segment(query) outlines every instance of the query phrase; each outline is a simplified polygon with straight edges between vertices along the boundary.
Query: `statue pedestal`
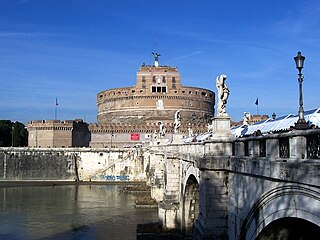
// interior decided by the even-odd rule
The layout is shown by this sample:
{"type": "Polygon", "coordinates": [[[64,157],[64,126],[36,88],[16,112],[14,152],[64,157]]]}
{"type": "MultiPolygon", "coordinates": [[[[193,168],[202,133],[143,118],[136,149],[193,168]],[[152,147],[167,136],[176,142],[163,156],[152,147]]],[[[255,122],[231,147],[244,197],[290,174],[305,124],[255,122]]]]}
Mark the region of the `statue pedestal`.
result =
{"type": "Polygon", "coordinates": [[[231,118],[228,116],[214,116],[212,124],[213,124],[212,135],[211,139],[215,139],[217,138],[221,139],[221,138],[225,139],[229,139],[233,137],[232,132],[231,134],[230,126],[231,118]]]}
{"type": "Polygon", "coordinates": [[[176,133],[178,134],[173,134],[172,143],[173,144],[181,144],[184,142],[182,140],[184,136],[182,134],[176,133]]]}

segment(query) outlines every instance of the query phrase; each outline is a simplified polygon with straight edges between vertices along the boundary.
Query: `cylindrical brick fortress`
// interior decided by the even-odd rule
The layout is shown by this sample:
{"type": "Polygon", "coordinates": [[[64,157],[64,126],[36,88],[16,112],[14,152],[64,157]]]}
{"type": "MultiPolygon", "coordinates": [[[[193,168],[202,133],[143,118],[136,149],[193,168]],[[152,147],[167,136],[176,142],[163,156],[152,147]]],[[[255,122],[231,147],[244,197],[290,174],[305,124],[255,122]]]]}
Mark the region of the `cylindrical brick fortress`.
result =
{"type": "Polygon", "coordinates": [[[91,134],[91,141],[90,146],[95,147],[104,147],[127,146],[141,144],[146,144],[150,141],[152,133],[159,131],[159,121],[165,124],[168,139],[172,139],[173,125],[176,111],[180,111],[181,121],[181,125],[179,129],[179,133],[188,136],[188,128],[192,128],[195,133],[207,132],[207,125],[214,113],[215,93],[210,90],[194,87],[186,87],[181,84],[180,79],[180,75],[176,67],[164,66],[160,66],[156,63],[152,66],[142,65],[137,74],[136,85],[132,87],[118,88],[106,90],[97,94],[98,116],[97,114],[98,123],[89,126],[91,134]]]}
{"type": "Polygon", "coordinates": [[[98,125],[111,125],[115,124],[122,125],[152,125],[157,122],[162,121],[169,123],[174,121],[174,115],[177,110],[181,111],[182,123],[196,122],[207,123],[214,111],[214,93],[207,89],[192,87],[185,87],[180,84],[180,75],[176,68],[164,66],[157,67],[153,66],[142,66],[137,74],[137,84],[133,87],[112,89],[103,91],[97,94],[98,116],[98,125]]]}

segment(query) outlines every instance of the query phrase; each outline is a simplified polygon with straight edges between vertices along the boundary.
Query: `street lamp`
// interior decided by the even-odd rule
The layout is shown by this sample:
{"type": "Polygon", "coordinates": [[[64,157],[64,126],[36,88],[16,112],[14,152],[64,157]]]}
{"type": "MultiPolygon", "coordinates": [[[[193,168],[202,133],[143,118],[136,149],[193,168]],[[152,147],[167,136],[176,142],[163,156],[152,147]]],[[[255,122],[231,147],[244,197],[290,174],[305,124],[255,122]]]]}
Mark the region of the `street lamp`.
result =
{"type": "Polygon", "coordinates": [[[304,118],[303,102],[302,91],[302,87],[303,77],[304,79],[302,72],[303,67],[305,58],[301,53],[300,50],[295,58],[294,56],[294,60],[299,73],[298,72],[299,90],[299,118],[297,122],[296,124],[295,122],[295,129],[299,130],[303,130],[308,128],[308,124],[306,122],[304,118]]]}
{"type": "Polygon", "coordinates": [[[13,148],[14,142],[14,126],[12,126],[12,129],[11,134],[12,132],[11,139],[11,145],[13,148]]]}

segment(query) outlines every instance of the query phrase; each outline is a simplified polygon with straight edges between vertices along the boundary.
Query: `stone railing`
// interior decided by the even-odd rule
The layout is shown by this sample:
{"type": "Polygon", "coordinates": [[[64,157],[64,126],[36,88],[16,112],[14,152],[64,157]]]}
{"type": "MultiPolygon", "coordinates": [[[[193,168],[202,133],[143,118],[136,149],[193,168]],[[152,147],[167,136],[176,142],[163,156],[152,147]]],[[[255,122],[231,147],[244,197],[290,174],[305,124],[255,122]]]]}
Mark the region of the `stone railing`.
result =
{"type": "Polygon", "coordinates": [[[172,153],[176,155],[187,155],[199,157],[212,156],[226,156],[240,158],[264,158],[267,160],[301,160],[320,159],[320,129],[312,129],[303,131],[301,130],[296,130],[289,132],[256,136],[245,137],[234,139],[225,140],[215,139],[208,140],[204,142],[195,142],[187,144],[175,144],[149,147],[151,151],[158,152],[163,152],[172,153]]]}
{"type": "Polygon", "coordinates": [[[232,145],[232,155],[236,157],[252,157],[250,158],[264,157],[270,160],[282,159],[284,160],[288,159],[293,160],[320,159],[320,129],[311,129],[306,131],[296,130],[285,133],[271,134],[263,136],[253,136],[240,138],[235,140],[232,145]]]}

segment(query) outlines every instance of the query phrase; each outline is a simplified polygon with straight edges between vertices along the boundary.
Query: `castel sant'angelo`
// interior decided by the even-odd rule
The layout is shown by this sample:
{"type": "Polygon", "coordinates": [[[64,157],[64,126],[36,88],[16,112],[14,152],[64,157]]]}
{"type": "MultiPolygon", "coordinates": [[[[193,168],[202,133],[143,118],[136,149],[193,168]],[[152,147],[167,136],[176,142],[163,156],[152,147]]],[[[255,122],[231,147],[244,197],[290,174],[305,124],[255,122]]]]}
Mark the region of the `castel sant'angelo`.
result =
{"type": "Polygon", "coordinates": [[[187,136],[187,129],[191,127],[195,133],[207,131],[207,124],[210,120],[214,112],[215,94],[211,91],[206,89],[194,87],[186,87],[181,84],[180,74],[177,67],[166,66],[160,65],[158,60],[159,54],[153,52],[154,58],[154,65],[142,65],[137,73],[135,86],[105,90],[97,94],[98,118],[98,124],[88,126],[91,133],[91,141],[90,145],[93,147],[105,147],[121,145],[143,144],[149,142],[151,135],[159,129],[159,123],[161,122],[165,124],[168,139],[172,138],[173,126],[176,112],[179,111],[181,116],[181,123],[180,132],[187,136]]]}
{"type": "MultiPolygon", "coordinates": [[[[178,110],[180,119],[179,133],[187,137],[191,128],[194,134],[207,132],[207,125],[211,120],[214,113],[215,95],[213,91],[206,89],[195,87],[188,87],[181,84],[180,74],[177,67],[160,65],[158,59],[161,54],[153,53],[154,57],[154,65],[142,65],[136,75],[136,85],[132,87],[128,87],[105,90],[97,94],[97,105],[98,107],[97,124],[89,124],[84,143],[73,141],[73,138],[79,138],[79,133],[74,134],[75,128],[65,128],[66,121],[54,120],[29,121],[28,125],[29,137],[29,146],[38,147],[72,147],[79,146],[102,147],[119,147],[148,144],[153,136],[159,132],[159,128],[161,124],[166,127],[166,139],[172,140],[173,136],[175,116],[178,110]],[[71,139],[67,142],[63,141],[64,135],[71,139]]],[[[70,120],[78,124],[82,120],[70,120]]]]}

